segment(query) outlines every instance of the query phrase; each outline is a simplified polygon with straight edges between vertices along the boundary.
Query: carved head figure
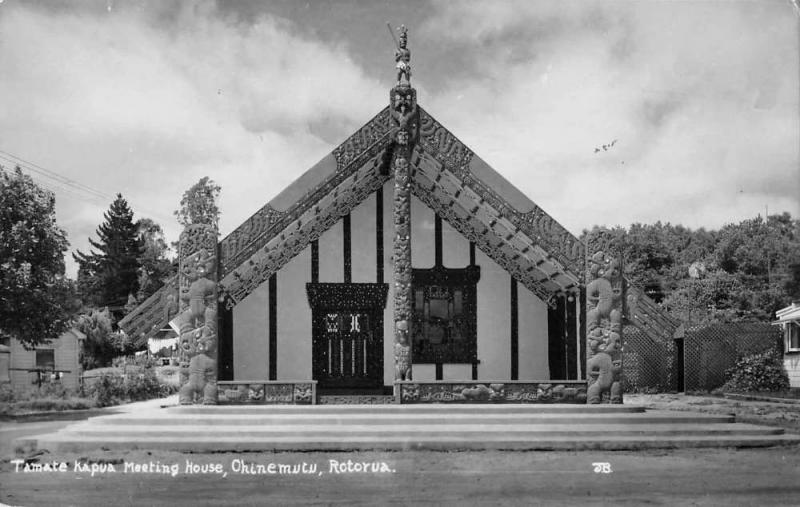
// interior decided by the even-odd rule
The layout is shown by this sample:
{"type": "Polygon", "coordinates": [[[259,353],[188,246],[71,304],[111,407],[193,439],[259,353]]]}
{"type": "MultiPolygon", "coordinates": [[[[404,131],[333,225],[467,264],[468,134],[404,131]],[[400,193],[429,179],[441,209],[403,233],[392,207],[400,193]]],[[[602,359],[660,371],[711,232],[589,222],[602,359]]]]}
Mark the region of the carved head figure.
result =
{"type": "Polygon", "coordinates": [[[400,32],[399,39],[399,44],[400,48],[406,48],[407,46],[407,28],[403,25],[402,25],[398,28],[399,34],[400,32]]]}
{"type": "Polygon", "coordinates": [[[408,341],[408,322],[405,320],[401,320],[396,323],[396,341],[402,345],[407,345],[408,341]]]}
{"type": "Polygon", "coordinates": [[[396,137],[398,144],[403,145],[409,144],[408,143],[409,137],[409,133],[405,130],[401,130],[397,132],[397,136],[396,137]]]}
{"type": "Polygon", "coordinates": [[[592,278],[602,278],[611,279],[618,275],[619,263],[618,259],[609,255],[602,251],[598,251],[591,256],[589,260],[589,271],[592,278]]]}

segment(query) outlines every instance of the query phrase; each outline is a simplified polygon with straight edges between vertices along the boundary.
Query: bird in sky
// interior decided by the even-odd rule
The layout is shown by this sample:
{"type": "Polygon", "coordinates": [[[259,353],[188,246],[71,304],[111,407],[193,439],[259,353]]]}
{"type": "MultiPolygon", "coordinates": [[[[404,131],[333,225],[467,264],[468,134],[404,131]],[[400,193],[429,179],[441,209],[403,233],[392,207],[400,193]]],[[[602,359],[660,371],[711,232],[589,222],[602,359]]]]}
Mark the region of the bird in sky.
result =
{"type": "Polygon", "coordinates": [[[598,153],[602,150],[603,151],[607,151],[616,144],[617,140],[618,139],[614,139],[611,143],[607,144],[603,144],[601,147],[597,147],[594,149],[594,153],[598,153]]]}

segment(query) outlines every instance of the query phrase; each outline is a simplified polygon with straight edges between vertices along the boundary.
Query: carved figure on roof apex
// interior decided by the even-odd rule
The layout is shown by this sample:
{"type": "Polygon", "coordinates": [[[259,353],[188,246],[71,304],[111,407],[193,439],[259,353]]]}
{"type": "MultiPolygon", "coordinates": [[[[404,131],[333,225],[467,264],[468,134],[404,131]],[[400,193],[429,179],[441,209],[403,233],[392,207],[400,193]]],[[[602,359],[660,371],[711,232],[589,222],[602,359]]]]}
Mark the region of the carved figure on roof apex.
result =
{"type": "Polygon", "coordinates": [[[397,80],[398,86],[406,85],[410,87],[411,69],[410,63],[411,55],[407,47],[407,28],[402,24],[398,29],[400,36],[395,52],[395,56],[397,72],[397,80]]]}

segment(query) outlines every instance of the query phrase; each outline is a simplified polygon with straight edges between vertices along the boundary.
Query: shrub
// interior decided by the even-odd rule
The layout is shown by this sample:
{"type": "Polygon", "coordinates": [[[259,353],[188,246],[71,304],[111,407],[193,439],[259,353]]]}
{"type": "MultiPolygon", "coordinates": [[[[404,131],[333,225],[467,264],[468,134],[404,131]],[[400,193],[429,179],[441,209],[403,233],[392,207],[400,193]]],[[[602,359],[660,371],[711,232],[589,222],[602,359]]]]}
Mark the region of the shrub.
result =
{"type": "Polygon", "coordinates": [[[16,398],[13,390],[10,383],[4,383],[0,385],[0,403],[10,403],[14,402],[16,398]]]}
{"type": "Polygon", "coordinates": [[[88,399],[75,397],[69,397],[65,399],[48,397],[43,398],[39,398],[18,402],[14,404],[15,411],[57,411],[83,409],[93,408],[95,405],[93,401],[88,399]]]}
{"type": "Polygon", "coordinates": [[[123,377],[109,373],[104,373],[95,379],[89,391],[95,402],[98,408],[118,404],[122,401],[122,391],[123,377]]]}
{"type": "Polygon", "coordinates": [[[789,379],[784,369],[782,355],[774,350],[749,355],[739,359],[734,367],[726,371],[727,383],[722,387],[722,391],[733,392],[752,392],[756,391],[771,392],[785,391],[789,389],[789,379]]]}
{"type": "Polygon", "coordinates": [[[140,401],[167,396],[177,392],[177,386],[160,382],[152,368],[145,369],[140,373],[130,373],[123,375],[105,373],[95,380],[90,391],[98,407],[108,406],[133,401],[140,401]]]}

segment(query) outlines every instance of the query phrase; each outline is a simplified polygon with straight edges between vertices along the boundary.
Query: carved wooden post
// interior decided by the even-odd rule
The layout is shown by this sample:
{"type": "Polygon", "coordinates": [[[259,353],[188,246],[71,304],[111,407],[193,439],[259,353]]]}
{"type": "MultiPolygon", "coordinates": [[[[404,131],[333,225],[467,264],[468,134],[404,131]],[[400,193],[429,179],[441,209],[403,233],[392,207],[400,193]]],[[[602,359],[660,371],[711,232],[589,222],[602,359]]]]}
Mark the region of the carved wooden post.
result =
{"type": "Polygon", "coordinates": [[[601,232],[597,239],[590,242],[587,249],[586,298],[586,337],[587,381],[587,401],[590,405],[604,402],[623,403],[622,380],[622,321],[624,298],[624,283],[621,258],[618,251],[613,247],[609,233],[601,232]]]}
{"type": "Polygon", "coordinates": [[[390,98],[391,120],[391,127],[397,129],[395,136],[393,166],[395,184],[394,189],[393,216],[395,233],[393,246],[394,308],[394,344],[395,380],[412,380],[412,332],[411,328],[412,316],[412,281],[410,192],[410,162],[414,144],[418,134],[418,114],[416,100],[416,92],[410,85],[410,53],[407,48],[407,30],[401,25],[396,58],[398,73],[398,84],[392,89],[390,98]]]}
{"type": "Polygon", "coordinates": [[[179,292],[180,302],[178,314],[169,324],[178,331],[181,356],[181,376],[182,384],[179,395],[180,404],[191,404],[197,401],[206,404],[217,404],[217,268],[217,229],[209,225],[188,225],[182,233],[179,242],[179,292]]]}

